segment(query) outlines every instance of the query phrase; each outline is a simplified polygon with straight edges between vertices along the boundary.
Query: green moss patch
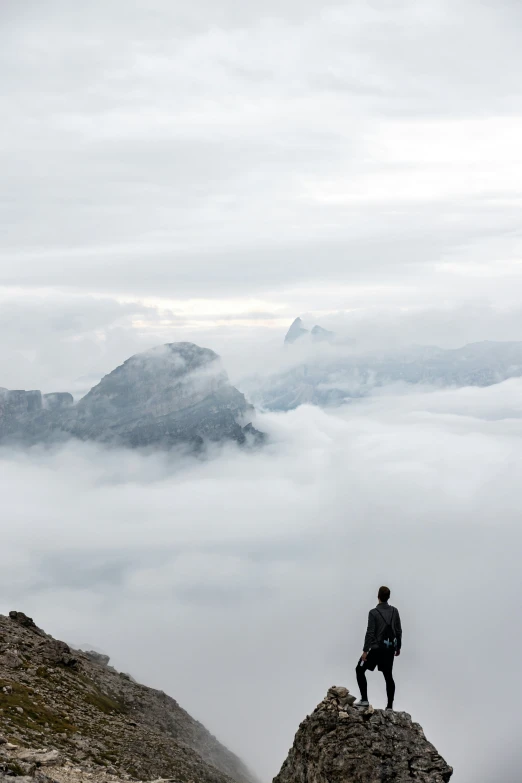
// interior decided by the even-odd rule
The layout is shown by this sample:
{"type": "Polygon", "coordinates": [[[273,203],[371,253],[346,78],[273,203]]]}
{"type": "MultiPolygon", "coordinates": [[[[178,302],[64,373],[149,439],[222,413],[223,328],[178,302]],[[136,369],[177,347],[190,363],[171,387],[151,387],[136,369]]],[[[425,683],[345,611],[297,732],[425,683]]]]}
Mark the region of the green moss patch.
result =
{"type": "Polygon", "coordinates": [[[106,714],[111,714],[114,712],[121,714],[125,712],[124,705],[120,702],[105,694],[98,690],[95,692],[90,692],[83,695],[84,700],[106,714]]]}
{"type": "Polygon", "coordinates": [[[52,731],[57,733],[74,732],[78,730],[70,721],[55,713],[43,703],[40,695],[35,693],[33,689],[17,682],[0,680],[0,706],[15,725],[23,729],[33,729],[36,725],[45,729],[46,723],[52,731]],[[5,693],[2,689],[6,686],[10,686],[12,693],[5,693]],[[21,713],[18,708],[23,708],[21,713]]]}

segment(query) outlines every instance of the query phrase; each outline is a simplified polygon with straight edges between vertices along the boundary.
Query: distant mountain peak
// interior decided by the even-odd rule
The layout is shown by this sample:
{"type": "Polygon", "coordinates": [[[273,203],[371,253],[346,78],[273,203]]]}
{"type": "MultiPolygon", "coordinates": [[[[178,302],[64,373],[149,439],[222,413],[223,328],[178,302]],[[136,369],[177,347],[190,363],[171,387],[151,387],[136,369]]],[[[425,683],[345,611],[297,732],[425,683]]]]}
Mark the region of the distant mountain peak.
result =
{"type": "Polygon", "coordinates": [[[317,324],[311,330],[305,329],[301,318],[297,317],[291,325],[286,335],[284,343],[289,344],[293,344],[298,340],[308,335],[310,340],[314,342],[332,342],[335,336],[334,332],[327,330],[317,324]]]}
{"type": "Polygon", "coordinates": [[[285,343],[291,344],[295,342],[300,338],[309,333],[308,330],[303,327],[303,323],[301,318],[297,317],[293,322],[288,331],[285,338],[285,343]]]}

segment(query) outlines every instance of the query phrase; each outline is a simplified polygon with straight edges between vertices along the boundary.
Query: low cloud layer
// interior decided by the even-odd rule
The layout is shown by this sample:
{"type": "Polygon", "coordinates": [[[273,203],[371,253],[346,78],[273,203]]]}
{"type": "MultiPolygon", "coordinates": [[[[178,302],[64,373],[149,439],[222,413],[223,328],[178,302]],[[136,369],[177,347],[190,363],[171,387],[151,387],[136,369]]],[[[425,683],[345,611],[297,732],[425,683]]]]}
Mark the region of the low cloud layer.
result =
{"type": "Polygon", "coordinates": [[[39,389],[45,392],[70,391],[76,398],[85,393],[105,375],[132,355],[164,343],[187,341],[215,350],[221,357],[233,383],[249,391],[251,383],[244,383],[248,376],[264,377],[305,362],[324,361],[348,351],[391,350],[414,344],[437,345],[450,348],[481,340],[522,340],[522,310],[519,306],[505,307],[478,300],[458,305],[436,306],[410,302],[411,307],[385,306],[384,301],[373,301],[370,292],[352,308],[333,311],[317,309],[293,310],[287,302],[277,315],[264,312],[238,312],[225,317],[208,302],[200,302],[193,313],[189,308],[170,309],[136,300],[121,302],[114,298],[48,291],[26,293],[9,291],[0,287],[0,332],[2,339],[0,358],[0,387],[15,389],[39,389]],[[296,315],[301,315],[308,328],[318,323],[336,333],[339,345],[333,347],[323,344],[312,346],[305,342],[284,346],[284,335],[296,315]]]}
{"type": "MultiPolygon", "coordinates": [[[[459,783],[490,783],[499,753],[510,763],[504,779],[512,781],[517,760],[513,746],[522,729],[518,712],[518,649],[522,635],[516,619],[519,587],[520,516],[519,466],[522,455],[521,380],[512,380],[491,388],[380,396],[329,414],[309,406],[282,415],[263,415],[257,424],[271,435],[269,445],[254,454],[225,446],[203,460],[113,451],[74,442],[59,450],[1,451],[0,491],[3,499],[3,566],[0,574],[1,610],[22,609],[56,636],[108,650],[117,666],[147,683],[168,691],[268,780],[278,770],[300,721],[334,682],[355,689],[354,667],[362,644],[367,613],[379,583],[389,583],[405,624],[404,653],[397,662],[398,708],[410,711],[452,765],[459,783]]],[[[374,675],[369,692],[376,705],[384,700],[383,683],[374,675]]]]}

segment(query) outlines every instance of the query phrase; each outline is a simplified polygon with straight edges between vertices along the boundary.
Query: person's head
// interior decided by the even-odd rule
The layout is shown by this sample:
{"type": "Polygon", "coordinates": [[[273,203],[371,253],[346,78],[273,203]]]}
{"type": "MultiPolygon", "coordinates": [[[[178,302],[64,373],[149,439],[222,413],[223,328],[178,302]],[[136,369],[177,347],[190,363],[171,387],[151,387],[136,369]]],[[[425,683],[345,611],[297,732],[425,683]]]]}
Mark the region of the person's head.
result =
{"type": "Polygon", "coordinates": [[[389,588],[385,586],[381,586],[379,589],[378,594],[378,599],[381,603],[385,603],[388,602],[389,598],[390,598],[391,592],[389,588]]]}

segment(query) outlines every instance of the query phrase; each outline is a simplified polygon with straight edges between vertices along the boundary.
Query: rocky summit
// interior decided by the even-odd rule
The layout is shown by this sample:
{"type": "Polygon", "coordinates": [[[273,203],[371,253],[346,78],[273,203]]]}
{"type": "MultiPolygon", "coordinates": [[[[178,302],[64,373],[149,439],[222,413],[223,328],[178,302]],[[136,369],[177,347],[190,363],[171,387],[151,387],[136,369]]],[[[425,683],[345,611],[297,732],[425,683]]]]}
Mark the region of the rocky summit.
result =
{"type": "Polygon", "coordinates": [[[212,350],[182,342],[163,345],[131,357],[105,377],[76,404],[68,392],[42,395],[40,391],[28,391],[0,389],[0,441],[29,444],[61,441],[71,437],[117,445],[136,447],[170,447],[182,444],[200,447],[206,442],[233,440],[239,443],[258,442],[262,437],[248,420],[253,411],[242,393],[231,385],[218,357],[212,350]]]}
{"type": "Polygon", "coordinates": [[[345,687],[331,687],[325,698],[300,726],[289,754],[278,776],[274,779],[274,783],[410,783],[415,780],[421,783],[448,783],[453,771],[426,738],[420,725],[413,722],[408,713],[374,710],[371,706],[363,711],[352,706],[355,699],[345,687]]]}
{"type": "Polygon", "coordinates": [[[73,649],[48,635],[23,613],[11,612],[8,618],[0,615],[0,781],[14,780],[47,783],[83,783],[87,781],[171,781],[178,783],[254,783],[254,778],[242,762],[166,694],[137,683],[130,676],[111,667],[107,656],[73,649]]]}

